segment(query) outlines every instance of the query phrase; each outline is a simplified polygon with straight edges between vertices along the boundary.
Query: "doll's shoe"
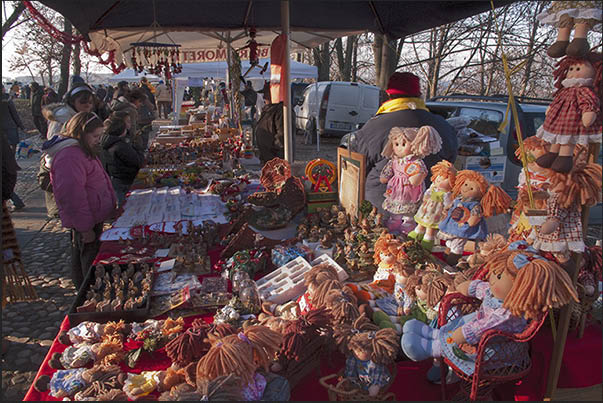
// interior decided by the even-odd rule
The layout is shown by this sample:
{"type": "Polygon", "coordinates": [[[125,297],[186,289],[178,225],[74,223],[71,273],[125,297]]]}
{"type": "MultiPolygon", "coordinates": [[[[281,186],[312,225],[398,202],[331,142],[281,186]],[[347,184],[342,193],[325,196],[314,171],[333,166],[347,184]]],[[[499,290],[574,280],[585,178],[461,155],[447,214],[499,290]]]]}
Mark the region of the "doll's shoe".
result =
{"type": "Polygon", "coordinates": [[[558,155],[559,154],[548,152],[547,153],[543,155],[535,160],[536,164],[543,168],[550,168],[553,163],[557,157],[558,155]]]}
{"type": "Polygon", "coordinates": [[[421,241],[421,246],[425,249],[429,251],[430,251],[433,249],[435,241],[432,239],[429,240],[423,239],[421,241]]]}
{"type": "Polygon", "coordinates": [[[551,45],[547,50],[547,55],[554,58],[558,58],[562,57],[566,55],[566,48],[568,47],[569,41],[557,41],[551,45]]]}
{"type": "Polygon", "coordinates": [[[571,171],[573,163],[573,157],[571,156],[558,156],[555,160],[550,169],[557,172],[566,174],[567,173],[571,171]]]}
{"type": "Polygon", "coordinates": [[[413,230],[414,231],[409,232],[407,236],[407,237],[415,240],[420,241],[423,239],[424,235],[424,233],[417,233],[417,232],[413,230]]]}
{"type": "Polygon", "coordinates": [[[581,58],[586,56],[590,49],[590,47],[586,38],[574,38],[569,44],[566,49],[566,55],[577,58],[581,58]]]}

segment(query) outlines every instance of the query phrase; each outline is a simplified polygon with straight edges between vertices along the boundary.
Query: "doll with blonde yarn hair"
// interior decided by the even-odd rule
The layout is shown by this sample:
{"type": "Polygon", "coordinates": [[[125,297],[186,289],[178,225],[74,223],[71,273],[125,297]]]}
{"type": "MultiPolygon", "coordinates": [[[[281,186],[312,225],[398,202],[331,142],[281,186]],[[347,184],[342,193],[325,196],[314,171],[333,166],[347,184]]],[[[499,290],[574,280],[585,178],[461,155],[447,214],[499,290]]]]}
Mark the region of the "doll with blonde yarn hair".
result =
{"type": "Polygon", "coordinates": [[[440,237],[445,240],[448,248],[446,262],[451,265],[455,265],[462,254],[467,240],[480,241],[485,239],[488,233],[485,218],[505,212],[510,206],[511,200],[510,196],[497,186],[492,185],[478,172],[467,170],[462,170],[457,173],[455,184],[452,191],[453,203],[448,212],[446,217],[439,225],[440,237]]]}
{"type": "Polygon", "coordinates": [[[456,179],[457,169],[449,162],[444,160],[439,162],[431,168],[432,176],[431,178],[432,184],[429,189],[425,192],[422,203],[414,218],[417,225],[413,231],[408,234],[408,237],[420,241],[422,246],[430,251],[433,248],[439,224],[444,218],[453,201],[451,194],[456,179]]]}
{"type": "MultiPolygon", "coordinates": [[[[508,249],[493,256],[486,264],[488,271],[488,281],[475,280],[456,285],[456,290],[462,294],[480,299],[482,303],[477,311],[463,316],[459,316],[439,329],[435,329],[417,320],[411,320],[404,325],[401,343],[404,353],[414,361],[421,361],[431,357],[445,357],[468,376],[475,372],[475,349],[485,332],[492,329],[510,333],[519,333],[525,331],[529,320],[539,320],[548,310],[563,306],[571,301],[578,302],[577,293],[568,274],[557,264],[542,257],[523,240],[510,244],[508,249]]],[[[500,351],[504,353],[486,362],[482,370],[509,366],[521,361],[528,352],[528,344],[509,341],[488,344],[489,355],[493,355],[500,351]]]]}
{"type": "Polygon", "coordinates": [[[384,201],[382,207],[392,215],[389,220],[387,225],[390,232],[409,229],[414,223],[412,218],[421,204],[422,196],[425,190],[424,180],[428,173],[422,158],[440,151],[442,143],[439,133],[431,126],[424,126],[419,128],[405,128],[395,127],[391,129],[387,142],[381,154],[385,157],[390,159],[382,170],[380,177],[381,183],[387,184],[384,201]]]}

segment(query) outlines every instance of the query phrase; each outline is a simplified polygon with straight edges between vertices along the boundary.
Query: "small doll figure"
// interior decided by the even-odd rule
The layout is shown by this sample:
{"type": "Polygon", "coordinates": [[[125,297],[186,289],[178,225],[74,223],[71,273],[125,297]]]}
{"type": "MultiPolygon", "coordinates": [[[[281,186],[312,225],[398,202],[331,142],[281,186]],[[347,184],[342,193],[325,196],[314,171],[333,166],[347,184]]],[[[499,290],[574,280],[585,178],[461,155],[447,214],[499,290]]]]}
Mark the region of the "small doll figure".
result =
{"type": "Polygon", "coordinates": [[[359,269],[365,271],[369,271],[374,268],[373,261],[373,253],[370,252],[370,248],[368,242],[361,242],[358,252],[359,262],[359,269]]]}
{"type": "Polygon", "coordinates": [[[391,378],[391,374],[386,366],[393,363],[399,351],[398,337],[392,329],[382,329],[377,331],[367,331],[355,334],[349,341],[348,348],[352,355],[348,356],[344,373],[345,380],[349,382],[354,386],[368,392],[369,396],[373,397],[377,396],[383,387],[390,383],[391,378]]]}
{"type": "Polygon", "coordinates": [[[585,247],[583,237],[583,231],[581,219],[581,206],[593,206],[601,201],[602,177],[602,166],[594,163],[577,165],[570,174],[555,174],[550,177],[551,188],[549,192],[550,197],[547,203],[548,218],[543,225],[536,229],[533,245],[536,249],[552,253],[560,263],[564,264],[569,261],[570,252],[582,253],[585,247]]]}
{"type": "Polygon", "coordinates": [[[354,245],[351,243],[346,243],[344,249],[346,264],[348,271],[353,271],[357,269],[358,267],[358,257],[355,250],[354,245]]]}
{"type": "MultiPolygon", "coordinates": [[[[258,66],[259,62],[259,59],[257,50],[258,46],[269,46],[271,45],[257,43],[255,39],[256,35],[256,30],[253,26],[249,30],[249,39],[244,47],[237,49],[237,52],[247,48],[249,49],[249,57],[250,67],[242,77],[245,78],[254,67],[258,66]]],[[[268,66],[269,62],[266,62],[264,66],[260,68],[260,75],[262,75],[266,70],[268,66]]]]}
{"type": "Polygon", "coordinates": [[[587,39],[587,35],[590,30],[601,23],[603,16],[600,2],[594,1],[553,1],[551,6],[545,11],[537,15],[537,19],[543,24],[554,26],[558,29],[556,41],[547,49],[547,53],[550,57],[557,58],[562,57],[566,55],[574,57],[584,57],[590,49],[587,39]],[[575,29],[574,38],[570,43],[569,39],[573,27],[575,29]]]}
{"type": "Polygon", "coordinates": [[[553,97],[553,101],[547,109],[544,123],[537,131],[536,135],[551,145],[547,153],[536,160],[537,164],[544,168],[549,168],[557,172],[568,173],[573,165],[573,152],[576,144],[601,143],[603,126],[600,101],[603,94],[602,76],[603,72],[603,62],[601,53],[590,52],[582,59],[567,57],[560,61],[554,73],[556,91],[553,97]]]}
{"type": "Polygon", "coordinates": [[[313,226],[310,230],[308,236],[308,237],[309,242],[316,243],[314,242],[319,242],[319,235],[320,237],[319,227],[317,226],[313,226]]]}
{"type": "Polygon", "coordinates": [[[349,227],[345,229],[344,234],[344,239],[346,244],[355,244],[356,242],[356,236],[353,229],[349,227]]]}
{"type": "Polygon", "coordinates": [[[315,298],[316,294],[321,293],[319,290],[322,286],[322,294],[326,294],[328,288],[341,288],[336,269],[327,264],[320,264],[304,273],[304,282],[306,286],[306,292],[297,299],[298,309],[298,315],[302,315],[319,306],[321,301],[316,301],[315,298]]]}
{"type": "Polygon", "coordinates": [[[336,220],[332,226],[336,233],[340,234],[344,232],[348,227],[348,223],[347,216],[344,211],[340,211],[337,213],[336,220]]]}
{"type": "Polygon", "coordinates": [[[375,300],[374,305],[369,302],[374,311],[372,318],[374,322],[381,328],[393,328],[399,335],[403,331],[400,323],[400,317],[405,316],[410,317],[411,309],[415,304],[415,295],[411,298],[409,294],[405,291],[407,281],[415,272],[414,267],[401,264],[399,260],[394,266],[393,272],[395,277],[394,294],[375,300]]]}
{"type": "Polygon", "coordinates": [[[319,214],[321,226],[325,227],[329,227],[331,218],[331,215],[328,209],[324,208],[325,209],[320,209],[319,214]]]}
{"type": "Polygon", "coordinates": [[[346,259],[345,252],[343,244],[336,242],[335,245],[335,249],[333,253],[333,257],[334,261],[342,267],[346,267],[346,259]]]}
{"type": "Polygon", "coordinates": [[[429,250],[433,249],[435,237],[438,231],[439,224],[444,218],[452,203],[451,191],[454,186],[457,172],[455,168],[450,162],[444,160],[439,162],[431,168],[432,174],[431,180],[432,184],[429,189],[425,192],[422,203],[414,218],[417,225],[413,231],[408,234],[408,237],[420,241],[422,246],[429,250]]]}
{"type": "MultiPolygon", "coordinates": [[[[492,257],[486,264],[489,270],[488,281],[474,280],[460,284],[455,288],[462,294],[483,300],[480,308],[475,312],[455,318],[440,329],[434,329],[414,319],[405,323],[401,343],[404,353],[414,361],[421,361],[430,357],[445,357],[466,375],[471,376],[475,370],[475,349],[485,331],[493,329],[510,333],[517,333],[525,330],[529,320],[536,320],[550,309],[561,307],[573,300],[577,301],[577,293],[568,274],[558,265],[540,256],[522,240],[510,245],[508,249],[492,257]]],[[[488,344],[490,358],[481,369],[488,370],[512,365],[527,353],[528,344],[510,341],[488,344]]]]}
{"type": "Polygon", "coordinates": [[[439,225],[440,237],[446,240],[446,245],[449,250],[445,261],[452,266],[456,265],[463,252],[467,240],[480,241],[484,239],[488,233],[485,218],[505,212],[510,206],[511,200],[510,196],[497,186],[489,185],[488,181],[479,173],[471,170],[461,170],[457,174],[452,192],[453,203],[448,212],[446,217],[439,225]]]}
{"type": "Polygon", "coordinates": [[[425,189],[424,180],[427,175],[427,169],[422,160],[425,156],[439,152],[441,148],[441,139],[437,131],[432,126],[424,126],[420,128],[403,128],[395,127],[391,129],[387,142],[381,154],[385,157],[390,159],[381,172],[380,182],[387,185],[385,197],[382,208],[392,214],[388,223],[388,229],[392,232],[403,230],[402,225],[407,228],[414,215],[419,207],[425,189]]]}

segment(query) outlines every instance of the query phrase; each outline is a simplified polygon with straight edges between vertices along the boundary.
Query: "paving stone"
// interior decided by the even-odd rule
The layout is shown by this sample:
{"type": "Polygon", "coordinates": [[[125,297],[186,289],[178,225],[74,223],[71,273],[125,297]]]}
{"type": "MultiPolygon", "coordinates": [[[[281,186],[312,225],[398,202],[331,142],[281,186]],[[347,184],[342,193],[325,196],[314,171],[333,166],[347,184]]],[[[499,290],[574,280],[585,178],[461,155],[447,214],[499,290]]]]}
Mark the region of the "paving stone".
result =
{"type": "Polygon", "coordinates": [[[15,343],[25,343],[30,340],[30,337],[18,337],[10,336],[10,335],[5,338],[8,340],[15,343]]]}
{"type": "Polygon", "coordinates": [[[12,385],[16,385],[20,383],[26,382],[26,380],[27,380],[25,376],[21,374],[18,375],[11,378],[11,383],[12,385]]]}
{"type": "Polygon", "coordinates": [[[48,347],[52,345],[53,341],[51,340],[43,340],[38,343],[42,346],[47,347],[48,347]]]}
{"type": "Polygon", "coordinates": [[[42,334],[38,337],[38,338],[42,340],[54,339],[54,334],[50,332],[46,332],[42,334]]]}
{"type": "Polygon", "coordinates": [[[17,355],[18,358],[30,358],[32,353],[30,350],[22,350],[18,352],[17,355]]]}

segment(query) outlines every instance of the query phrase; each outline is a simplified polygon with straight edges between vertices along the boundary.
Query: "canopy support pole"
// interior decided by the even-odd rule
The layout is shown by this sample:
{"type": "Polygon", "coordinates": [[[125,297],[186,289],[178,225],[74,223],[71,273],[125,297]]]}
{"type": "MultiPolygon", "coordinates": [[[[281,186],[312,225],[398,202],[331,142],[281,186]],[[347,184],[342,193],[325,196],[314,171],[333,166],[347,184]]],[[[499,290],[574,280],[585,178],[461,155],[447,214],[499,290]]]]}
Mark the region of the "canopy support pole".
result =
{"type": "Polygon", "coordinates": [[[227,60],[226,83],[226,89],[225,93],[228,94],[230,89],[231,94],[230,94],[228,102],[229,106],[229,118],[232,122],[233,116],[233,103],[234,89],[231,89],[232,78],[230,73],[230,69],[232,61],[231,52],[231,34],[228,30],[226,39],[227,49],[227,60]]]}
{"type": "Polygon", "coordinates": [[[285,82],[286,86],[281,86],[282,90],[284,87],[283,102],[283,113],[284,135],[284,158],[292,165],[294,161],[293,148],[292,124],[291,101],[291,97],[290,93],[291,89],[290,78],[290,44],[289,40],[290,34],[290,9],[288,0],[281,0],[281,17],[282,33],[286,36],[284,64],[281,73],[281,83],[285,82]]]}

